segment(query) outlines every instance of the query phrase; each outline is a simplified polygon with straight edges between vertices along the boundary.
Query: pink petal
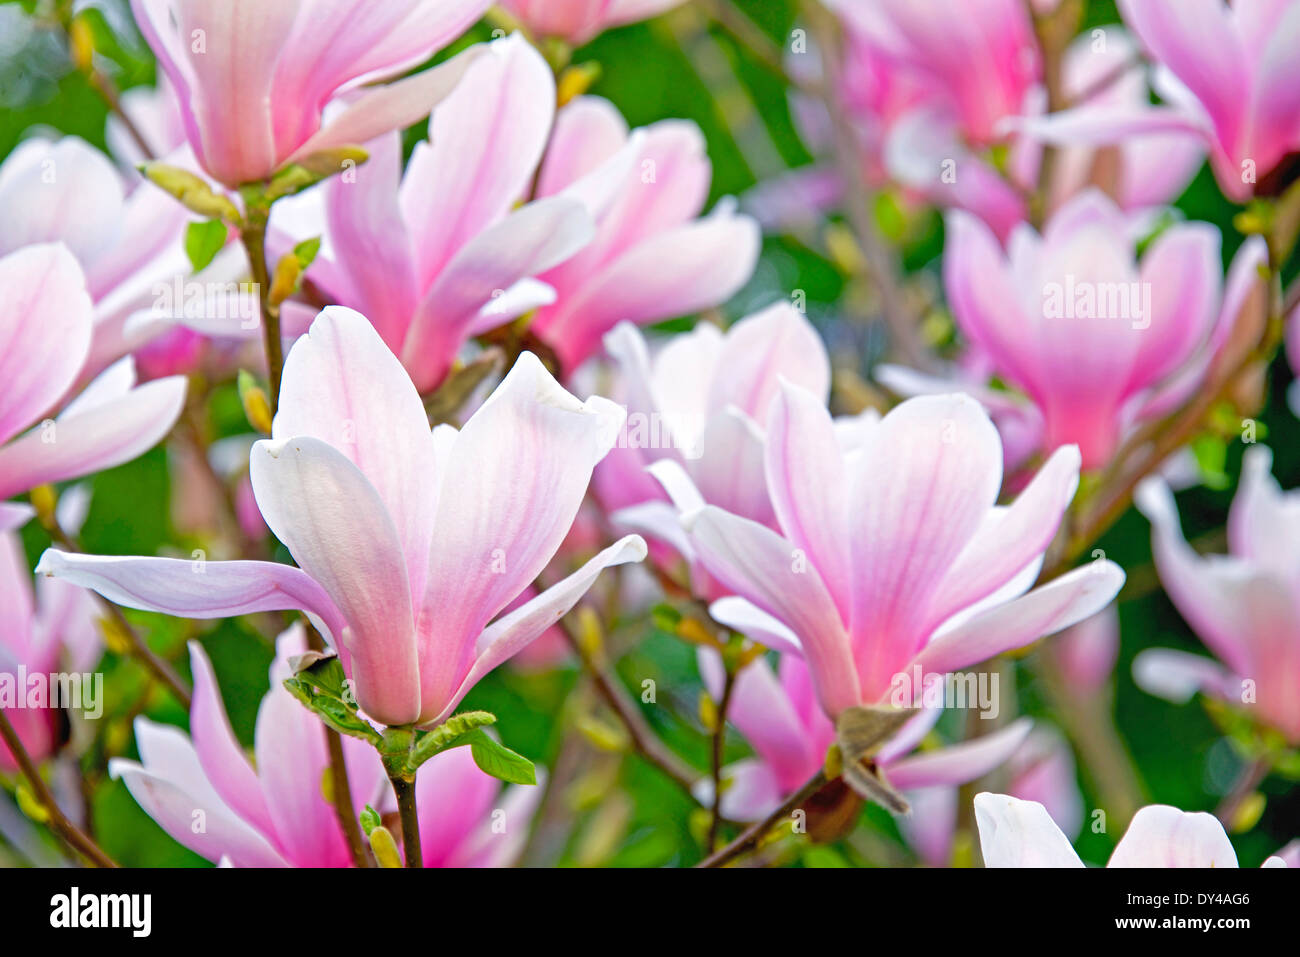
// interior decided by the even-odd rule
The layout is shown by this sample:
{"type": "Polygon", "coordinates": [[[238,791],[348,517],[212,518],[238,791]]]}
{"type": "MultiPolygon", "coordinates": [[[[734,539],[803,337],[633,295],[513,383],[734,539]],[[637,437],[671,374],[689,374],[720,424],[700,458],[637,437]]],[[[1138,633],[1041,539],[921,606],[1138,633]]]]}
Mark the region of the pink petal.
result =
{"type": "MultiPolygon", "coordinates": [[[[30,246],[0,259],[0,286],[7,290],[0,311],[0,379],[5,385],[0,404],[0,442],[7,440],[52,408],[74,381],[86,357],[91,339],[92,307],[80,268],[67,249],[60,244],[30,246]]],[[[6,488],[14,483],[0,477],[0,500],[24,489],[6,488]]]]}
{"type": "Polygon", "coordinates": [[[600,552],[575,572],[499,619],[483,631],[478,638],[474,663],[450,700],[436,717],[428,718],[428,708],[421,723],[436,723],[446,719],[472,687],[486,674],[513,656],[556,624],[588,591],[601,571],[614,565],[643,560],[646,555],[646,544],[639,536],[629,535],[600,552]]]}
{"type": "Polygon", "coordinates": [[[1115,849],[1107,866],[1112,868],[1145,867],[1175,868],[1238,867],[1236,853],[1222,826],[1213,815],[1203,812],[1185,812],[1166,805],[1150,805],[1139,810],[1115,849]]]}
{"type": "Polygon", "coordinates": [[[1040,803],[1022,800],[1003,794],[984,792],[974,796],[974,806],[983,859],[986,867],[1045,868],[1084,867],[1066,838],[1040,803]]]}
{"type": "Polygon", "coordinates": [[[356,465],[378,494],[384,510],[396,528],[408,580],[419,583],[425,576],[437,497],[431,491],[436,470],[433,441],[423,405],[405,370],[364,316],[342,307],[329,307],[322,311],[305,336],[296,342],[287,357],[282,378],[280,403],[271,434],[278,440],[309,436],[327,444],[356,465]]]}
{"type": "Polygon", "coordinates": [[[189,618],[222,618],[263,611],[302,610],[316,614],[336,637],[343,632],[343,618],[321,586],[300,569],[272,562],[248,561],[206,562],[176,559],[81,555],[47,548],[35,571],[95,590],[115,604],[189,618]]]}
{"type": "Polygon", "coordinates": [[[891,763],[885,769],[886,777],[895,787],[904,789],[942,785],[957,786],[979,778],[1006,762],[1025,740],[1032,726],[1031,719],[1023,718],[996,732],[939,750],[919,752],[891,763]]]}
{"type": "Polygon", "coordinates": [[[348,650],[359,706],[378,722],[393,725],[410,724],[420,714],[419,669],[413,625],[411,590],[398,533],[376,489],[356,466],[331,446],[310,436],[260,441],[252,449],[250,475],[258,504],[268,525],[303,569],[329,593],[348,623],[339,641],[348,650]]]}
{"type": "Polygon", "coordinates": [[[710,506],[684,519],[701,562],[721,583],[777,619],[797,635],[823,706],[831,715],[862,702],[847,635],[833,601],[817,570],[797,547],[765,527],[710,506]]]}
{"type": "Polygon", "coordinates": [[[1074,570],[1018,598],[977,614],[954,627],[940,630],[916,658],[925,674],[957,671],[1065,628],[1097,612],[1115,597],[1126,580],[1123,571],[1109,560],[1099,560],[1074,570]]]}
{"type": "Polygon", "coordinates": [[[495,391],[452,441],[441,485],[428,577],[417,616],[425,718],[443,710],[468,672],[479,634],[546,566],[569,531],[588,486],[593,468],[611,447],[623,422],[624,410],[599,397],[583,403],[562,388],[531,353],[524,353],[495,391]]]}

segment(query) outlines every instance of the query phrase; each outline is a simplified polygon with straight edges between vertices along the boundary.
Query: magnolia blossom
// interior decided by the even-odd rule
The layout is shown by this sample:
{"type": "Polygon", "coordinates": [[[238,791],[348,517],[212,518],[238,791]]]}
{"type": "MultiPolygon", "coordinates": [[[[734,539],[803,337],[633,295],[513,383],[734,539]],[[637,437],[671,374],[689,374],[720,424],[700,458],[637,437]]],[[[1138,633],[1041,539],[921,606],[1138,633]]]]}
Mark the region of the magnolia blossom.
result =
{"type": "Polygon", "coordinates": [[[1300,6],[1286,2],[1235,2],[1230,5],[1218,0],[1118,0],[1125,21],[1160,65],[1156,86],[1171,107],[1137,113],[1130,124],[1112,125],[1110,137],[1122,138],[1135,132],[1190,126],[1205,137],[1211,149],[1211,162],[1220,186],[1228,197],[1241,202],[1252,196],[1256,185],[1289,153],[1300,149],[1300,69],[1293,51],[1300,36],[1300,6]]]}
{"type": "MultiPolygon", "coordinates": [[[[94,605],[88,594],[65,583],[38,578],[37,593],[33,595],[32,580],[19,539],[9,526],[25,518],[10,506],[0,513],[0,677],[9,684],[16,699],[8,704],[0,699],[6,718],[12,723],[29,757],[38,762],[52,755],[58,745],[60,717],[54,705],[65,707],[89,702],[54,702],[48,696],[38,707],[28,700],[29,685],[20,681],[20,674],[45,680],[55,673],[84,674],[97,662],[101,646],[94,605]]],[[[17,767],[6,745],[0,741],[0,771],[14,771],[17,767]]],[[[45,684],[47,694],[56,690],[45,684]]]]}
{"type": "Polygon", "coordinates": [[[697,218],[707,198],[711,169],[702,135],[693,123],[668,119],[631,133],[613,104],[597,97],[579,97],[560,110],[537,181],[536,197],[611,190],[612,198],[596,214],[596,236],[581,252],[537,277],[555,290],[556,300],[538,310],[531,327],[549,344],[568,373],[600,349],[602,337],[621,319],[640,324],[692,313],[725,302],[750,277],[758,257],[761,236],[755,220],[735,213],[732,200],[721,201],[708,216],[697,218]],[[604,176],[590,176],[603,166],[604,176]]]}
{"type": "Polygon", "coordinates": [[[651,18],[682,3],[684,0],[502,0],[502,5],[525,23],[532,32],[546,36],[559,38],[575,45],[586,42],[604,29],[651,18]]]}
{"type": "Polygon", "coordinates": [[[216,4],[179,0],[131,0],[136,21],[178,96],[188,140],[202,168],[228,187],[265,179],[283,166],[331,148],[361,143],[418,121],[449,91],[474,55],[458,57],[441,66],[385,85],[372,85],[374,81],[398,75],[429,58],[476,21],[489,4],[487,0],[387,0],[379,5],[368,0],[233,0],[216,4]],[[343,107],[321,122],[327,102],[350,93],[343,107]]]}
{"type": "Polygon", "coordinates": [[[1040,87],[1027,109],[1028,119],[1010,118],[1002,125],[1018,133],[1010,158],[1011,174],[1021,185],[1032,188],[1043,172],[1041,135],[1057,147],[1047,184],[1048,210],[1055,210],[1088,185],[1100,185],[1125,210],[1151,209],[1173,200],[1183,191],[1203,162],[1205,153],[1203,139],[1194,133],[1176,130],[1144,133],[1137,131],[1109,143],[1096,143],[1092,137],[1073,132],[1079,125],[1094,125],[1101,129],[1124,122],[1130,116],[1150,109],[1150,94],[1145,71],[1137,60],[1136,43],[1130,34],[1118,26],[1093,29],[1075,39],[1066,50],[1061,67],[1063,94],[1074,107],[1054,114],[1045,114],[1047,93],[1040,87]],[[1111,157],[1100,151],[1103,146],[1111,148],[1111,157]]]}
{"type": "Polygon", "coordinates": [[[1293,746],[1300,741],[1300,617],[1297,613],[1297,596],[1300,592],[1300,491],[1283,492],[1270,473],[1271,452],[1257,445],[1246,450],[1239,486],[1227,522],[1229,555],[1199,556],[1183,538],[1176,505],[1169,487],[1160,479],[1148,479],[1137,490],[1136,503],[1152,523],[1152,551],[1161,581],[1171,600],[1219,661],[1171,650],[1146,650],[1134,661],[1134,676],[1145,689],[1176,701],[1186,701],[1198,690],[1253,712],[1261,722],[1279,730],[1293,746]]]}
{"type": "Polygon", "coordinates": [[[976,401],[963,395],[917,397],[904,402],[880,420],[860,419],[850,435],[838,434],[820,398],[787,382],[770,407],[765,448],[765,473],[779,531],[713,506],[679,500],[690,512],[683,519],[698,559],[734,596],[713,603],[715,618],[769,646],[801,649],[821,705],[832,719],[847,707],[883,700],[896,676],[918,668],[926,676],[959,670],[1068,626],[1099,610],[1117,594],[1125,576],[1115,564],[1100,560],[1031,590],[1043,557],[1078,483],[1079,453],[1072,445],[1057,450],[1011,506],[996,506],[1002,482],[1002,447],[996,430],[976,401]]]}
{"type": "MultiPolygon", "coordinates": [[[[1203,812],[1187,812],[1165,805],[1150,805],[1139,810],[1112,854],[1107,867],[1187,868],[1238,867],[1237,856],[1221,824],[1213,815],[1203,812]]],[[[1040,803],[983,791],[974,798],[976,819],[985,867],[1084,867],[1068,840],[1040,803]]],[[[1279,857],[1269,857],[1263,867],[1286,867],[1286,863],[1279,857]]]]}
{"type": "MultiPolygon", "coordinates": [[[[145,811],[179,842],[209,860],[244,867],[347,867],[353,862],[335,809],[320,786],[330,762],[323,728],[318,719],[291,696],[281,683],[291,675],[290,658],[308,650],[303,627],[298,623],[278,637],[269,690],[258,709],[253,763],[249,760],[232,731],[210,661],[196,641],[189,646],[195,683],[189,734],[139,717],[134,724],[141,763],[119,758],[110,761],[109,772],[122,780],[145,811]]],[[[488,818],[497,801],[500,783],[474,766],[468,747],[439,754],[419,768],[416,783],[425,866],[508,866],[519,853],[539,788],[510,787],[499,804],[506,814],[506,830],[495,833],[488,818]]],[[[384,813],[396,805],[377,751],[366,741],[343,735],[343,753],[355,815],[369,805],[384,813]]]]}
{"type": "MultiPolygon", "coordinates": [[[[745,821],[761,819],[823,767],[828,749],[835,739],[835,729],[817,700],[806,663],[796,654],[782,654],[777,672],[762,657],[749,664],[736,676],[727,716],[756,750],[757,757],[736,762],[725,769],[721,812],[728,818],[745,821]]],[[[1026,718],[979,739],[936,750],[915,750],[942,715],[942,708],[924,708],[872,756],[889,783],[911,798],[916,790],[935,788],[951,792],[955,820],[956,787],[980,777],[1004,762],[1024,741],[1032,723],[1026,718]]],[[[725,676],[717,652],[702,649],[698,663],[709,692],[717,700],[722,694],[725,676]]]]}
{"type": "Polygon", "coordinates": [[[1222,300],[1218,231],[1204,223],[1174,224],[1156,237],[1138,263],[1133,254],[1132,222],[1102,193],[1088,189],[1055,213],[1040,236],[1024,223],[1013,232],[1005,253],[985,224],[959,210],[949,214],[944,279],[958,326],[990,359],[999,375],[1025,392],[1043,414],[1045,450],[1069,443],[1079,445],[1085,469],[1103,466],[1134,421],[1164,413],[1199,386],[1245,310],[1262,309],[1263,300],[1251,294],[1264,283],[1256,267],[1266,256],[1262,242],[1245,243],[1234,262],[1222,300]]]}
{"type": "Polygon", "coordinates": [[[331,306],[288,354],[271,438],[254,445],[250,465],[253,490],[265,521],[301,567],[258,561],[194,562],[174,559],[72,555],[49,549],[37,570],[95,589],[116,603],[192,618],[212,618],[277,609],[302,609],[329,635],[355,688],[358,705],[372,718],[387,725],[430,724],[445,719],[480,678],[530,642],[572,607],[606,566],[644,558],[645,542],[632,535],[607,548],[570,576],[510,613],[497,617],[538,576],[564,539],[582,500],[593,468],[611,446],[623,421],[623,410],[600,397],[581,402],[561,388],[533,355],[526,353],[460,432],[444,424],[431,432],[421,401],[409,377],[362,314],[331,306]]]}
{"type": "Polygon", "coordinates": [[[106,156],[75,136],[53,140],[36,137],[21,142],[0,166],[0,208],[6,212],[6,225],[0,237],[0,255],[34,243],[62,242],[83,267],[86,289],[94,302],[94,333],[85,372],[96,373],[141,342],[127,334],[125,324],[130,314],[150,304],[154,284],[191,273],[180,239],[189,215],[184,208],[160,190],[146,184],[130,183],[106,156]]]}
{"type": "MultiPolygon", "coordinates": [[[[554,299],[554,289],[529,277],[558,265],[592,239],[593,225],[585,200],[599,205],[591,184],[515,208],[516,201],[528,192],[551,131],[557,93],[552,73],[542,56],[517,35],[492,43],[431,116],[429,140],[418,144],[403,175],[400,135],[396,132],[367,145],[371,158],[347,177],[333,177],[325,186],[326,247],[307,274],[332,301],[358,309],[371,320],[390,349],[399,356],[421,393],[438,385],[467,339],[554,299]]],[[[301,307],[287,310],[287,322],[312,314],[301,307]]]]}
{"type": "Polygon", "coordinates": [[[70,392],[82,376],[92,348],[95,315],[83,272],[63,243],[32,245],[0,258],[0,287],[6,291],[0,310],[0,493],[1,500],[43,484],[67,480],[119,465],[150,449],[173,427],[183,405],[187,382],[180,376],[157,380],[137,387],[132,359],[124,358],[106,369],[77,395],[70,392]]]}
{"type": "MultiPolygon", "coordinates": [[[[701,322],[690,332],[675,336],[651,358],[645,339],[633,324],[622,322],[605,337],[606,349],[617,365],[617,397],[627,405],[628,418],[622,439],[597,469],[593,481],[601,501],[616,523],[652,535],[689,560],[693,554],[671,505],[653,473],[656,463],[666,459],[681,466],[707,502],[772,527],[775,521],[763,471],[763,424],[782,379],[802,386],[824,402],[830,394],[830,364],[823,343],[810,322],[789,303],[779,302],[732,325],[725,333],[710,323],[701,322]]],[[[697,579],[702,594],[709,594],[708,585],[697,579]]]]}
{"type": "Polygon", "coordinates": [[[1041,71],[1038,48],[1028,9],[1021,0],[973,0],[956,6],[943,0],[836,0],[832,7],[857,30],[871,38],[877,51],[890,64],[900,66],[919,79],[957,122],[965,137],[980,144],[1000,139],[999,120],[1020,112],[1041,71]]]}

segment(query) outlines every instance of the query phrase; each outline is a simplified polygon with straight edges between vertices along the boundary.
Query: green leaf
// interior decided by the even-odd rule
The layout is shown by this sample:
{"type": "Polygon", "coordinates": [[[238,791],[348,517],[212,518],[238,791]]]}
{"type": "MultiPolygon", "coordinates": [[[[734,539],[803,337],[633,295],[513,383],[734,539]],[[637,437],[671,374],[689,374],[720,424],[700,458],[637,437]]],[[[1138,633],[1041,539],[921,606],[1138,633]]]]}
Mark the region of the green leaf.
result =
{"type": "Polygon", "coordinates": [[[364,834],[369,837],[374,829],[382,825],[382,821],[381,817],[368,803],[364,808],[359,817],[359,822],[364,834]]]}
{"type": "Polygon", "coordinates": [[[469,743],[460,739],[477,728],[493,724],[496,720],[495,715],[484,711],[474,711],[452,716],[447,721],[430,731],[418,733],[417,740],[409,755],[408,762],[412,772],[431,757],[447,749],[469,743]]]}
{"type": "Polygon", "coordinates": [[[461,737],[457,743],[469,743],[475,764],[484,772],[509,783],[533,785],[537,783],[535,769],[532,762],[501,744],[478,728],[461,737]]]}
{"type": "Polygon", "coordinates": [[[220,220],[209,220],[190,223],[187,227],[184,239],[184,249],[194,272],[198,273],[208,266],[225,244],[227,237],[227,228],[220,220]]]}
{"type": "MultiPolygon", "coordinates": [[[[333,694],[322,689],[312,681],[307,670],[297,676],[284,680],[283,685],[297,700],[320,717],[327,725],[340,733],[366,740],[377,746],[382,739],[378,732],[360,716],[351,702],[350,693],[346,699],[340,694],[333,694]]],[[[329,659],[336,663],[338,659],[329,659]]]]}
{"type": "Polygon", "coordinates": [[[323,240],[319,237],[314,237],[296,244],[293,248],[293,254],[297,260],[301,270],[306,271],[318,254],[323,240]]]}

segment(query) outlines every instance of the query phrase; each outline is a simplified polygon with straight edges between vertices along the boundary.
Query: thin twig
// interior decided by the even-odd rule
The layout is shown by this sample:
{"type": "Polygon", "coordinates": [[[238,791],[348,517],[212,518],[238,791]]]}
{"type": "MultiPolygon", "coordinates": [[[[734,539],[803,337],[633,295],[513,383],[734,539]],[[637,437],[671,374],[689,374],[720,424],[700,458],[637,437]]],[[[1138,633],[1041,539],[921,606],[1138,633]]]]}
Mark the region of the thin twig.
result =
{"type": "Polygon", "coordinates": [[[390,777],[397,800],[402,831],[402,841],[407,868],[423,868],[415,783],[399,776],[390,777]]]}
{"type": "Polygon", "coordinates": [[[819,770],[810,780],[763,820],[750,826],[731,842],[718,851],[712,853],[697,864],[697,868],[708,868],[719,867],[756,848],[772,828],[789,816],[827,783],[824,771],[819,770]]]}
{"type": "Polygon", "coordinates": [[[279,310],[271,301],[271,282],[266,257],[265,243],[269,209],[252,207],[247,210],[244,222],[240,230],[240,236],[248,257],[254,282],[257,287],[262,321],[263,341],[268,373],[268,398],[272,417],[277,413],[281,379],[284,365],[283,346],[280,333],[279,310]]]}
{"type": "Polygon", "coordinates": [[[711,775],[713,786],[712,811],[706,846],[711,854],[715,850],[718,831],[721,823],[722,787],[721,777],[727,715],[733,695],[737,676],[735,671],[729,668],[726,673],[722,696],[718,706],[711,742],[711,775]]]}
{"type": "Polygon", "coordinates": [[[0,737],[16,760],[20,770],[32,789],[35,796],[47,812],[51,829],[60,837],[69,848],[82,855],[97,867],[112,868],[118,866],[95,842],[64,815],[10,722],[2,709],[0,709],[0,737]]]}
{"type": "MultiPolygon", "coordinates": [[[[361,868],[373,866],[360,829],[350,785],[340,733],[326,725],[322,724],[326,737],[333,804],[336,816],[345,836],[354,865],[361,868]]],[[[307,643],[310,650],[320,652],[326,650],[326,644],[319,632],[310,622],[306,622],[307,643]]]]}
{"type": "Polygon", "coordinates": [[[629,700],[625,691],[585,647],[566,622],[561,620],[562,630],[603,700],[617,716],[625,728],[633,745],[640,756],[677,784],[682,790],[691,795],[699,775],[687,766],[661,742],[635,704],[629,700]]]}

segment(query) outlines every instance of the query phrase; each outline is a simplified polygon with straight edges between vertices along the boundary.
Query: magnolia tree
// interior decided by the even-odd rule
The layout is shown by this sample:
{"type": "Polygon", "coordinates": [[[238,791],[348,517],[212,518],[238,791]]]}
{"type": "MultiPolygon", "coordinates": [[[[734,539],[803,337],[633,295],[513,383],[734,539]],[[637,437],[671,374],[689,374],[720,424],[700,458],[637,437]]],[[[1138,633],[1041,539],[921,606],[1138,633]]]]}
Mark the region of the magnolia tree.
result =
{"type": "Polygon", "coordinates": [[[1300,4],[1259,0],[984,1],[382,0],[116,0],[86,5],[38,1],[2,5],[0,246],[0,862],[342,867],[579,865],[1278,866],[1296,862],[1294,803],[1300,760],[1300,435],[1285,398],[1300,340],[1295,251],[1300,222],[1300,4]]]}

